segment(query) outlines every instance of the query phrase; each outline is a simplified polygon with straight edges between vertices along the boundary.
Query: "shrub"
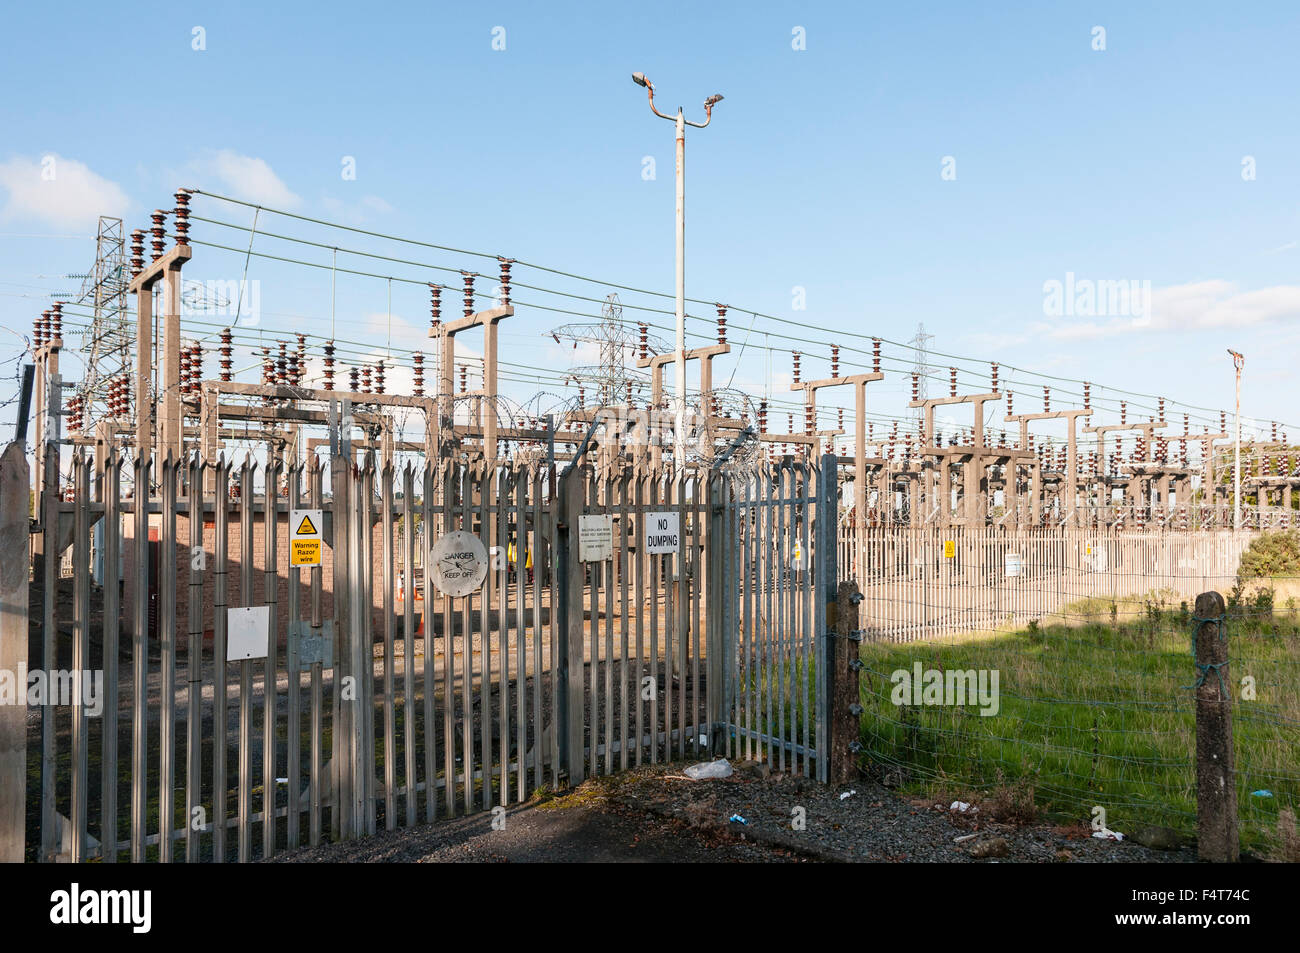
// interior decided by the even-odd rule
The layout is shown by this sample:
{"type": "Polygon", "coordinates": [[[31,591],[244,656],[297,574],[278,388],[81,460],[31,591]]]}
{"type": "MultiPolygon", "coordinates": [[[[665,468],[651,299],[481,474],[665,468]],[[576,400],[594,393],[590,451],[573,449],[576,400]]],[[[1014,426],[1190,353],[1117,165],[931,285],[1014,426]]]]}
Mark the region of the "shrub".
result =
{"type": "Polygon", "coordinates": [[[1300,531],[1289,530],[1264,534],[1256,538],[1242,555],[1237,577],[1239,583],[1252,579],[1280,576],[1300,576],[1300,531]]]}

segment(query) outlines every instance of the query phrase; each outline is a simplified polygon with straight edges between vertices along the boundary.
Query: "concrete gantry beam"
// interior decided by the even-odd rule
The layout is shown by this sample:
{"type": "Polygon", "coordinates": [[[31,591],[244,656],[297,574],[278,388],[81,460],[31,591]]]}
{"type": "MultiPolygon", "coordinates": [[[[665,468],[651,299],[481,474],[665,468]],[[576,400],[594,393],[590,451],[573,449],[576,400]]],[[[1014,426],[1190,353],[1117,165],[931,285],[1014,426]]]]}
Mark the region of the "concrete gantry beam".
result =
{"type": "MultiPolygon", "coordinates": [[[[1067,420],[1067,461],[1065,478],[1066,494],[1069,510],[1064,516],[1071,525],[1077,524],[1078,487],[1077,424],[1078,418],[1091,416],[1094,411],[1090,408],[1023,414],[1007,414],[1004,419],[1007,422],[1018,422],[1020,427],[1020,447],[1028,450],[1029,426],[1032,421],[1062,419],[1067,420]]],[[[1037,520],[1037,501],[1034,503],[1034,519],[1037,520]]]]}
{"type": "MultiPolygon", "coordinates": [[[[815,428],[817,391],[825,389],[844,386],[853,387],[855,406],[854,433],[854,494],[855,526],[857,541],[856,554],[859,559],[865,550],[867,499],[868,488],[866,448],[866,388],[869,383],[881,380],[885,377],[881,371],[869,372],[794,383],[791,391],[803,390],[805,402],[805,423],[810,413],[815,428]]],[[[816,432],[805,435],[812,439],[813,443],[808,452],[813,452],[818,438],[841,432],[834,431],[829,434],[816,432]]]]}
{"type": "MultiPolygon", "coordinates": [[[[684,357],[686,361],[698,360],[700,364],[700,389],[702,406],[707,407],[708,398],[712,391],[712,362],[715,357],[731,352],[729,344],[720,343],[703,347],[685,350],[684,357]]],[[[651,375],[651,408],[659,408],[663,399],[663,370],[666,365],[674,363],[676,355],[674,351],[637,358],[637,368],[649,368],[651,375]]],[[[652,466],[656,471],[662,462],[662,449],[657,443],[651,446],[651,460],[652,466]]]]}
{"type": "Polygon", "coordinates": [[[950,476],[946,449],[958,450],[968,458],[956,462],[962,464],[963,486],[963,506],[959,522],[966,525],[982,523],[984,516],[980,489],[983,475],[993,456],[1011,458],[1007,449],[986,446],[984,442],[983,407],[986,402],[1003,399],[1002,392],[990,392],[910,401],[908,407],[923,409],[922,445],[919,452],[924,456],[938,456],[942,463],[939,469],[939,497],[943,508],[942,512],[947,516],[951,492],[948,485],[950,476]],[[934,434],[934,407],[971,403],[973,410],[973,438],[971,446],[959,448],[940,448],[934,434]]]}
{"type": "Polygon", "coordinates": [[[180,350],[181,268],[192,256],[191,247],[185,244],[177,244],[148,265],[130,281],[127,291],[136,295],[137,315],[136,346],[137,350],[136,395],[137,410],[136,433],[136,451],[146,456],[152,449],[151,414],[158,413],[158,451],[179,461],[182,450],[182,429],[180,379],[180,350]],[[163,332],[157,370],[160,374],[156,405],[148,396],[155,369],[152,358],[153,288],[162,282],[162,314],[163,332]]]}
{"type": "MultiPolygon", "coordinates": [[[[1169,426],[1167,421],[1148,420],[1147,422],[1111,424],[1085,427],[1083,432],[1096,434],[1098,443],[1097,452],[1099,462],[1104,471],[1105,465],[1105,435],[1110,432],[1142,431],[1144,435],[1145,459],[1137,462],[1154,463],[1154,431],[1169,426]]],[[[1138,504],[1138,497],[1143,491],[1140,485],[1143,480],[1129,480],[1125,493],[1135,506],[1138,504]]]]}
{"type": "MultiPolygon", "coordinates": [[[[503,305],[443,322],[428,332],[429,337],[437,339],[440,345],[440,374],[437,417],[438,431],[436,442],[440,452],[442,427],[455,425],[451,419],[454,396],[455,336],[464,331],[481,326],[484,332],[483,364],[484,368],[484,395],[494,399],[498,394],[498,322],[515,314],[513,306],[503,305]]],[[[483,429],[483,446],[485,459],[493,462],[497,459],[498,425],[495,406],[485,413],[480,402],[480,425],[483,429]]]]}

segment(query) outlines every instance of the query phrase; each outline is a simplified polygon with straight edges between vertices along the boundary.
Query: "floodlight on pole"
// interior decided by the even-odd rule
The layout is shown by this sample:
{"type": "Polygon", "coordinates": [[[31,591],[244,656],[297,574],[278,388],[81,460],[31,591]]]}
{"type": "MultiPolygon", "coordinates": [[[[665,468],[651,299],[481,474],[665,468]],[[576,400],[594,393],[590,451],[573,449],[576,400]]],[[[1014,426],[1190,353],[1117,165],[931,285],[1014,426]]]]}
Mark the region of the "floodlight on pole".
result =
{"type": "Polygon", "coordinates": [[[665,115],[658,110],[654,102],[654,85],[643,73],[634,72],[632,76],[634,83],[647,89],[650,108],[657,117],[674,122],[676,133],[676,305],[675,394],[674,461],[676,466],[681,467],[685,459],[686,376],[685,367],[685,290],[684,159],[685,125],[703,129],[709,124],[713,107],[724,98],[721,94],[714,94],[704,101],[706,119],[702,124],[685,120],[681,106],[675,116],[665,115]]]}
{"type": "Polygon", "coordinates": [[[1235,429],[1234,452],[1234,520],[1233,525],[1234,531],[1239,531],[1241,527],[1241,475],[1240,454],[1241,432],[1240,405],[1241,376],[1244,365],[1244,355],[1229,348],[1228,352],[1233,360],[1235,372],[1235,429]]]}

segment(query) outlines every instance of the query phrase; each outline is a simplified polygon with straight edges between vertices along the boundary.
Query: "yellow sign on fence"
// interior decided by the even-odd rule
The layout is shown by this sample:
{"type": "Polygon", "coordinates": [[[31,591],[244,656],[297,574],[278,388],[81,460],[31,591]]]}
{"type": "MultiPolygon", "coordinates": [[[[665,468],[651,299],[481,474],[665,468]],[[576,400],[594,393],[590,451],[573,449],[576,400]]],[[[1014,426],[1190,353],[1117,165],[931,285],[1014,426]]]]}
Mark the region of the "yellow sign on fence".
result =
{"type": "Polygon", "coordinates": [[[322,543],[319,525],[323,523],[321,510],[291,510],[290,517],[291,535],[290,566],[321,566],[322,543]]]}
{"type": "Polygon", "coordinates": [[[955,558],[955,541],[948,540],[944,542],[944,558],[955,558]]]}

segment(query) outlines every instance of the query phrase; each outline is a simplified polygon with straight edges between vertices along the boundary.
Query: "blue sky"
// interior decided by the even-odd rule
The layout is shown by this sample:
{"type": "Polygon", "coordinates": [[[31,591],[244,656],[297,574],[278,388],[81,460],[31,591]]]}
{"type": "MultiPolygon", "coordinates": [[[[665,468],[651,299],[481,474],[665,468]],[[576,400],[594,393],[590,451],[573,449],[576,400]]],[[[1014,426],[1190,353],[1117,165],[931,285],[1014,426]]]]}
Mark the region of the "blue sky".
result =
{"type": "MultiPolygon", "coordinates": [[[[136,228],[182,184],[394,235],[521,259],[640,288],[672,291],[672,126],[652,116],[628,74],[641,69],[656,83],[658,104],[702,120],[705,95],[723,92],[712,126],[687,137],[687,295],[807,323],[811,372],[826,376],[826,342],[851,331],[905,342],[924,321],[936,350],[1218,409],[1232,407],[1231,345],[1247,355],[1244,413],[1256,419],[1300,423],[1292,367],[1300,337],[1300,127],[1294,122],[1300,83],[1300,7],[1290,3],[710,4],[324,4],[115,7],[77,3],[12,6],[0,42],[0,74],[9,93],[0,104],[0,320],[23,335],[49,298],[91,263],[96,215],[120,214],[136,228]],[[1044,282],[1081,280],[1150,282],[1147,315],[1045,315],[1044,282]],[[48,155],[62,172],[54,190],[36,176],[48,155]],[[356,179],[341,178],[343,156],[355,158],[356,179]],[[657,163],[653,181],[642,176],[646,155],[657,163]],[[504,27],[505,49],[493,49],[495,27],[504,27]],[[804,289],[807,310],[794,309],[795,288],[804,289]]],[[[428,310],[421,288],[397,286],[390,320],[387,282],[347,278],[338,283],[335,321],[357,340],[417,348],[428,310]]],[[[261,280],[261,333],[273,337],[328,322],[330,273],[251,258],[248,275],[261,280]]],[[[789,354],[760,352],[761,341],[788,353],[790,326],[733,312],[731,340],[751,347],[722,373],[738,386],[788,399],[789,354]]],[[[571,357],[542,333],[568,316],[521,308],[506,334],[507,360],[557,370],[571,357]]],[[[481,263],[266,216],[259,227],[459,268],[481,263]]],[[[243,257],[200,247],[186,274],[197,280],[241,278],[243,257]]],[[[897,373],[870,390],[874,410],[903,414],[908,381],[897,373]]],[[[22,343],[0,333],[0,403],[9,397],[22,343]]],[[[196,212],[247,226],[253,211],[197,197],[196,212]]],[[[193,236],[242,248],[249,236],[197,223],[193,236]]],[[[551,286],[603,298],[605,289],[553,278],[551,286]]],[[[1039,379],[1008,374],[1025,393],[1041,394],[1039,379]]],[[[13,405],[0,409],[0,439],[12,433],[13,405]]],[[[545,284],[544,276],[519,269],[515,279],[545,284]]]]}

